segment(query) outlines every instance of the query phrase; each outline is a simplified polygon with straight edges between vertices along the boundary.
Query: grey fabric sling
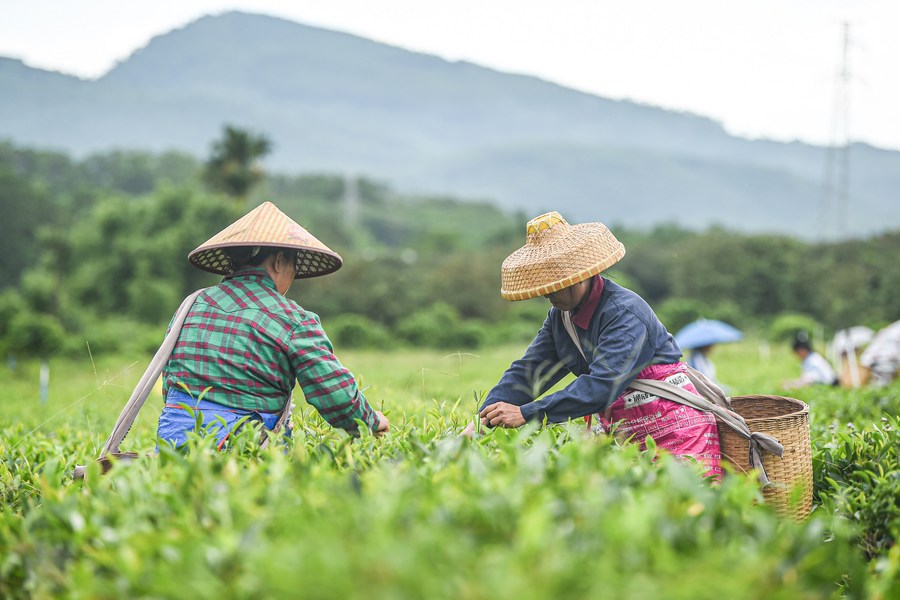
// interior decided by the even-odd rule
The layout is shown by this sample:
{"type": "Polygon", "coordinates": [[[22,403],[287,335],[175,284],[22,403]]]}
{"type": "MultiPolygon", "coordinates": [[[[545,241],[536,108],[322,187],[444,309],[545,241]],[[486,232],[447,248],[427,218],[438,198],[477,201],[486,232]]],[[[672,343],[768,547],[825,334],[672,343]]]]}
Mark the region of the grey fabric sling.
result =
{"type": "MultiPolygon", "coordinates": [[[[743,417],[731,410],[730,400],[718,386],[703,374],[686,365],[688,378],[702,396],[695,395],[680,387],[665,381],[642,379],[635,379],[627,386],[632,389],[641,391],[703,411],[713,413],[719,422],[724,424],[749,441],[749,463],[751,468],[757,469],[760,483],[766,485],[771,484],[763,465],[762,450],[783,458],[784,449],[782,444],[771,436],[758,432],[752,432],[743,417]]],[[[590,363],[583,350],[569,312],[561,311],[563,324],[583,358],[590,363]]]]}
{"type": "Polygon", "coordinates": [[[171,354],[189,310],[199,296],[206,288],[193,293],[183,300],[177,311],[171,327],[162,344],[154,356],[134,390],[129,400],[123,408],[111,433],[100,454],[100,459],[104,458],[107,454],[119,452],[119,447],[129,431],[136,417],[153,388],[171,354]]]}
{"type": "Polygon", "coordinates": [[[292,412],[294,407],[293,397],[291,393],[286,403],[276,424],[270,432],[263,427],[262,429],[260,441],[260,449],[267,449],[271,434],[276,434],[287,428],[291,427],[290,421],[292,416],[292,412]]]}

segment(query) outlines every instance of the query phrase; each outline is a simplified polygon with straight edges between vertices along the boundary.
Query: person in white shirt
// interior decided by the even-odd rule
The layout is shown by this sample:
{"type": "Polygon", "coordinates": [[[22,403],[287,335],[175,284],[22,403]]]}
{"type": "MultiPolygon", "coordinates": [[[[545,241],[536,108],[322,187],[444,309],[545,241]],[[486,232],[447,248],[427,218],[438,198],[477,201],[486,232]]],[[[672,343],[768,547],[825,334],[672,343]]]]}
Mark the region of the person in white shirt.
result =
{"type": "Polygon", "coordinates": [[[831,365],[822,355],[813,351],[806,335],[802,331],[793,342],[793,352],[802,360],[801,378],[783,383],[784,388],[795,388],[818,384],[831,385],[837,385],[838,379],[831,365]]]}

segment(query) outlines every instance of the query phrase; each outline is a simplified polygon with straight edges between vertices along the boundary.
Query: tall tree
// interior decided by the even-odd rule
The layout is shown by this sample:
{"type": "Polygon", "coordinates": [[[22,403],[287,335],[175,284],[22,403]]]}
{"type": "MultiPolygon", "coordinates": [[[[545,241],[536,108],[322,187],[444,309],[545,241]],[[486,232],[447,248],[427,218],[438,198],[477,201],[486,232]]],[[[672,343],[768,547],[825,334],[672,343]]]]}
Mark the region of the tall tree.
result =
{"type": "Polygon", "coordinates": [[[236,199],[245,199],[251,188],[262,179],[263,173],[258,161],[271,151],[271,142],[265,135],[252,133],[227,124],[224,129],[222,138],[214,143],[211,155],[205,166],[204,179],[214,189],[222,192],[236,199]]]}

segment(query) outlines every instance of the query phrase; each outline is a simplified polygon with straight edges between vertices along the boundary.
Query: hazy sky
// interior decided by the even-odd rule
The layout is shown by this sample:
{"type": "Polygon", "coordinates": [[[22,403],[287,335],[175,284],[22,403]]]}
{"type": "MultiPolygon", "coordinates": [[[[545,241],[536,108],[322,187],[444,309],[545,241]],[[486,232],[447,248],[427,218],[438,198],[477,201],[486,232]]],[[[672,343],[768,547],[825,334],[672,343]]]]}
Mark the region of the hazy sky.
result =
{"type": "Polygon", "coordinates": [[[466,60],[501,70],[530,74],[588,92],[699,113],[720,120],[730,132],[745,136],[827,143],[831,140],[837,75],[841,62],[842,22],[850,23],[849,132],[854,139],[900,150],[900,0],[885,0],[529,0],[255,0],[0,0],[0,55],[20,58],[30,65],[93,79],[154,37],[203,15],[234,9],[269,14],[350,33],[453,60],[466,60]]]}

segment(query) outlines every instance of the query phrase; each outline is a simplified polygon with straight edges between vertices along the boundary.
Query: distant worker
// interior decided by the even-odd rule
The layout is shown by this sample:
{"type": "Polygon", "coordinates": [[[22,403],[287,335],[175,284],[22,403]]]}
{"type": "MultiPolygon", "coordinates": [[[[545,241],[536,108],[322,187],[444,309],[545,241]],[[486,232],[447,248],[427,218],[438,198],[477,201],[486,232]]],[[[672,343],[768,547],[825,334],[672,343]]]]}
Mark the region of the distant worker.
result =
{"type": "MultiPolygon", "coordinates": [[[[637,378],[665,381],[693,395],[700,395],[688,378],[679,347],[644,299],[599,274],[622,259],[626,249],[602,222],[571,225],[557,212],[551,212],[532,219],[526,225],[526,244],[503,260],[501,295],[512,302],[545,296],[552,306],[541,328],[521,359],[515,360],[485,399],[479,414],[483,426],[515,428],[530,422],[558,423],[598,414],[605,430],[618,423],[616,431],[637,441],[643,447],[648,434],[661,448],[676,456],[695,458],[707,468],[707,475],[721,476],[717,421],[712,414],[628,387],[637,378]],[[570,372],[577,376],[566,388],[539,398],[570,372]]],[[[472,435],[475,427],[470,423],[463,435],[472,435]]]]}
{"type": "Polygon", "coordinates": [[[782,385],[786,388],[796,388],[819,384],[828,385],[838,385],[838,379],[830,363],[818,352],[813,351],[806,332],[799,332],[795,338],[792,345],[794,353],[802,362],[800,379],[788,381],[782,385]]]}
{"type": "Polygon", "coordinates": [[[831,363],[839,368],[839,379],[841,387],[850,388],[858,388],[865,384],[869,371],[860,364],[860,356],[865,347],[872,339],[875,333],[871,328],[861,325],[857,325],[836,332],[831,345],[831,363]]]}
{"type": "Polygon", "coordinates": [[[717,381],[717,371],[714,363],[710,360],[709,355],[716,344],[712,344],[697,348],[690,349],[686,363],[689,366],[704,374],[712,380],[717,381]]]}
{"type": "Polygon", "coordinates": [[[687,364],[717,383],[716,368],[709,356],[715,345],[740,341],[743,337],[742,332],[729,324],[722,321],[709,319],[699,319],[683,327],[675,336],[675,341],[681,349],[690,351],[688,357],[687,364]]]}
{"type": "Polygon", "coordinates": [[[871,385],[878,387],[889,384],[896,376],[900,365],[900,320],[877,332],[860,357],[860,364],[869,371],[869,381],[871,385]]]}
{"type": "Polygon", "coordinates": [[[226,276],[222,282],[202,292],[188,312],[174,348],[163,373],[164,408],[159,419],[158,438],[177,447],[185,443],[188,432],[195,430],[195,413],[217,438],[219,449],[243,422],[255,421],[272,430],[289,409],[295,382],[301,387],[305,398],[331,425],[355,434],[359,421],[376,433],[386,432],[389,425],[384,415],[370,406],[352,374],[338,361],[316,315],[284,296],[295,279],[314,277],[334,272],[342,266],[342,258],[267,201],[188,254],[190,262],[200,269],[226,276]]]}

